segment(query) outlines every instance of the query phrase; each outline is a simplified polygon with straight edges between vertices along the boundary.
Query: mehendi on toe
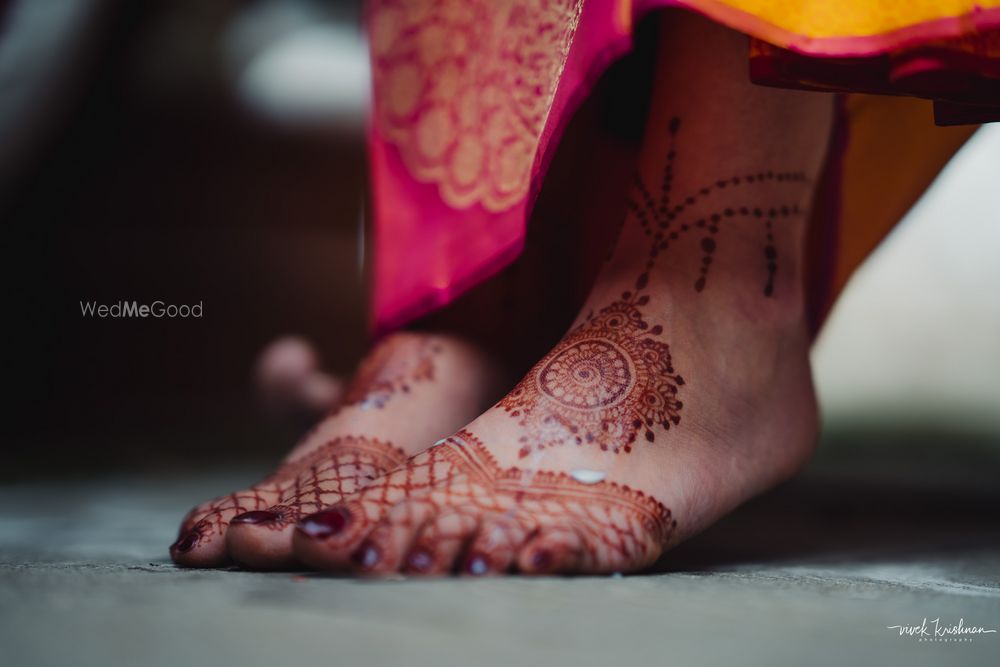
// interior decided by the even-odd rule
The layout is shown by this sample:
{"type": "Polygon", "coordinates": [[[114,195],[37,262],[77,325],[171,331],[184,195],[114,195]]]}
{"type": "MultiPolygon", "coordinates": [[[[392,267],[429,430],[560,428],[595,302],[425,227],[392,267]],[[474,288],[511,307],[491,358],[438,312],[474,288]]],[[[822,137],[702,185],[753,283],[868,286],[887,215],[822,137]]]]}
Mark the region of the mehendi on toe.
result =
{"type": "Polygon", "coordinates": [[[349,435],[335,438],[321,446],[286,462],[274,473],[249,489],[232,493],[207,502],[193,509],[182,523],[180,531],[181,540],[204,544],[223,534],[232,517],[249,512],[266,512],[275,515],[259,525],[277,530],[297,521],[299,517],[340,501],[345,496],[356,491],[405,461],[405,452],[391,444],[377,439],[349,435]]]}

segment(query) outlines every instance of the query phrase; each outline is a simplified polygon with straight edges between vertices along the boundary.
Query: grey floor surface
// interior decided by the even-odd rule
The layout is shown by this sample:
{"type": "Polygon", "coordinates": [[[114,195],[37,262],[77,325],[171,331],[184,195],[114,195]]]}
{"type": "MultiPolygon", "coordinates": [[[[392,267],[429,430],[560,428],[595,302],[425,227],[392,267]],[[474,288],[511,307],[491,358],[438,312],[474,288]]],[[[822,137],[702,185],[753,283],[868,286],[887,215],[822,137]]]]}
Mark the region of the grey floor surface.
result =
{"type": "Polygon", "coordinates": [[[871,433],[859,438],[849,434],[823,447],[817,461],[798,479],[748,505],[716,527],[673,552],[653,573],[624,577],[417,581],[365,581],[305,574],[178,570],[165,555],[179,516],[194,501],[253,479],[258,470],[103,479],[84,482],[0,486],[0,643],[4,665],[49,665],[361,665],[596,665],[600,664],[793,665],[993,665],[1000,654],[1000,632],[961,642],[930,642],[901,636],[886,626],[919,624],[924,618],[1000,630],[1000,465],[995,448],[940,441],[925,445],[871,433]]]}

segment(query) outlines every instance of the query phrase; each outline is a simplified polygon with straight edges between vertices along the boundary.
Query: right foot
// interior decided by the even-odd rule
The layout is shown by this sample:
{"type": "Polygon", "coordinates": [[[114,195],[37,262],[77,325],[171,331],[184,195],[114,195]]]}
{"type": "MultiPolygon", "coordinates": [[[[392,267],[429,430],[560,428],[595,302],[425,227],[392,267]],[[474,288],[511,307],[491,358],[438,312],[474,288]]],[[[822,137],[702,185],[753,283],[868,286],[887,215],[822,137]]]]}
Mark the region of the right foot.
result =
{"type": "Polygon", "coordinates": [[[202,503],[189,512],[169,553],[177,565],[189,567],[217,567],[233,562],[255,569],[291,568],[297,565],[291,551],[291,529],[300,517],[336,503],[425,447],[468,421],[493,399],[492,390],[497,384],[496,371],[483,353],[451,336],[399,332],[380,342],[363,362],[339,406],[302,439],[272,474],[254,486],[202,503]]]}
{"type": "Polygon", "coordinates": [[[739,504],[791,475],[810,456],[818,424],[808,359],[810,339],[804,315],[804,241],[813,188],[825,151],[832,105],[828,97],[753,87],[745,78],[746,38],[686,13],[665,20],[659,71],[636,183],[618,244],[571,330],[504,399],[467,426],[331,508],[302,519],[294,536],[295,554],[313,568],[376,574],[403,571],[422,573],[592,573],[639,570],[656,560],[663,550],[696,533],[739,504]]]}

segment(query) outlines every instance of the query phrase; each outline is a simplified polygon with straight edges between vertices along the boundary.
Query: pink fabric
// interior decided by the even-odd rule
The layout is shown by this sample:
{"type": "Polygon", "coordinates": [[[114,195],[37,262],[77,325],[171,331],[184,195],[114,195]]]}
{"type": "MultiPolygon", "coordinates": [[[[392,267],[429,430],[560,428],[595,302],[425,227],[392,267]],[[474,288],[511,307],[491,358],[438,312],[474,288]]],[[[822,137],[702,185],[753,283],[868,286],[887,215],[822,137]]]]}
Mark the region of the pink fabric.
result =
{"type": "MultiPolygon", "coordinates": [[[[873,59],[818,58],[814,55],[877,55],[909,41],[957,31],[961,25],[950,21],[864,40],[811,42],[775,31],[755,18],[714,0],[526,0],[514,3],[483,0],[424,0],[417,10],[403,0],[371,0],[368,21],[375,81],[373,121],[369,130],[374,236],[371,306],[373,333],[381,335],[448,303],[509,264],[522,251],[527,221],[548,165],[570,116],[607,66],[631,48],[634,22],[645,12],[671,5],[698,10],[735,28],[784,46],[759,49],[752,68],[755,80],[774,85],[914,94],[913,90],[892,90],[894,84],[873,59]]],[[[938,75],[925,58],[895,64],[908,67],[906,80],[915,84],[938,75]]],[[[954,120],[990,107],[943,106],[938,114],[954,120]]],[[[1000,23],[1000,12],[985,12],[972,18],[984,24],[1000,23]]]]}
{"type": "MultiPolygon", "coordinates": [[[[526,194],[503,211],[488,210],[480,203],[457,209],[444,201],[437,183],[418,181],[404,160],[399,145],[388,140],[379,128],[380,106],[387,91],[375,87],[375,121],[369,131],[372,177],[375,263],[372,298],[373,327],[376,335],[390,331],[410,320],[446,304],[471,287],[507,266],[522,250],[527,219],[553,151],[569,117],[609,63],[627,51],[631,46],[632,15],[622,15],[618,0],[587,0],[554,94],[546,121],[538,139],[526,194]]],[[[393,5],[387,1],[371,3],[371,14],[393,5]]]]}

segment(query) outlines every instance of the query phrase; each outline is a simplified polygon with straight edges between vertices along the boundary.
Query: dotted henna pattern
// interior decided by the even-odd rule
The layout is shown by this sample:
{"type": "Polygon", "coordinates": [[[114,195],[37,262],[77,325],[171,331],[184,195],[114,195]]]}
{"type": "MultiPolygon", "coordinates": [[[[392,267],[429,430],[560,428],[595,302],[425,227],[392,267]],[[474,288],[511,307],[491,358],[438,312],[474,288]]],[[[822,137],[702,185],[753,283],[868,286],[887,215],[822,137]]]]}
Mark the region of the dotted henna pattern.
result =
{"type": "Polygon", "coordinates": [[[510,567],[515,551],[538,535],[566,535],[576,551],[571,569],[590,571],[634,570],[653,563],[678,525],[667,507],[642,491],[608,481],[582,483],[568,473],[500,466],[483,443],[469,430],[463,430],[409,460],[406,466],[380,478],[338,508],[351,518],[347,528],[331,545],[335,549],[378,554],[373,560],[389,563],[401,563],[407,554],[393,553],[398,547],[392,536],[396,527],[420,531],[406,561],[411,569],[431,570],[441,544],[464,540],[470,553],[490,559],[501,571],[510,567]]]}
{"type": "Polygon", "coordinates": [[[673,369],[668,345],[660,340],[662,326],[650,327],[639,309],[649,303],[649,296],[637,292],[625,292],[621,298],[596,314],[589,314],[584,322],[568,334],[498,405],[519,422],[526,432],[520,437],[519,456],[524,457],[532,451],[565,444],[594,445],[605,451],[630,453],[640,431],[648,442],[655,441],[654,424],[667,429],[679,423],[682,403],[676,396],[684,381],[673,369]]]}
{"type": "Polygon", "coordinates": [[[767,276],[763,291],[765,296],[773,296],[778,257],[774,239],[774,220],[802,215],[799,205],[791,203],[770,206],[750,205],[729,206],[692,216],[692,210],[702,202],[707,202],[714,195],[728,189],[749,187],[766,183],[800,184],[809,182],[804,172],[764,170],[754,173],[731,176],[705,185],[686,196],[674,199],[672,195],[672,186],[677,153],[673,144],[680,128],[680,119],[675,117],[668,124],[669,145],[658,197],[654,196],[640,176],[636,175],[634,185],[635,197],[627,199],[627,208],[651,242],[649,255],[645,268],[646,274],[652,269],[659,255],[666,251],[682,237],[690,233],[700,235],[699,247],[703,255],[698,276],[694,283],[694,289],[699,292],[705,289],[717,247],[720,231],[738,219],[757,221],[763,225],[761,252],[767,276]]]}
{"type": "Polygon", "coordinates": [[[223,535],[230,519],[239,514],[250,511],[268,511],[279,515],[276,520],[261,525],[278,531],[301,517],[335,503],[403,463],[406,457],[402,450],[380,440],[350,435],[336,438],[300,456],[289,459],[271,475],[249,489],[222,496],[195,507],[182,522],[180,535],[196,535],[198,543],[203,544],[223,535]]]}
{"type": "Polygon", "coordinates": [[[762,221],[765,241],[762,245],[767,274],[763,294],[773,296],[777,261],[773,220],[802,214],[796,203],[776,206],[730,206],[695,217],[691,213],[699,203],[728,188],[744,187],[767,182],[806,183],[804,172],[775,172],[771,170],[718,180],[675,202],[671,193],[677,155],[674,144],[681,120],[674,117],[668,124],[669,145],[658,198],[654,196],[639,176],[635,181],[636,198],[628,200],[628,209],[650,241],[649,256],[632,292],[628,292],[571,331],[498,405],[526,430],[519,440],[521,458],[536,450],[567,444],[596,445],[605,451],[630,453],[641,432],[650,444],[656,440],[654,425],[666,430],[679,424],[683,402],[676,397],[685,380],[673,370],[668,344],[661,340],[662,326],[649,327],[643,311],[651,300],[644,292],[657,259],[685,233],[704,230],[699,246],[704,256],[693,288],[700,293],[706,286],[720,230],[737,218],[762,221]]]}

